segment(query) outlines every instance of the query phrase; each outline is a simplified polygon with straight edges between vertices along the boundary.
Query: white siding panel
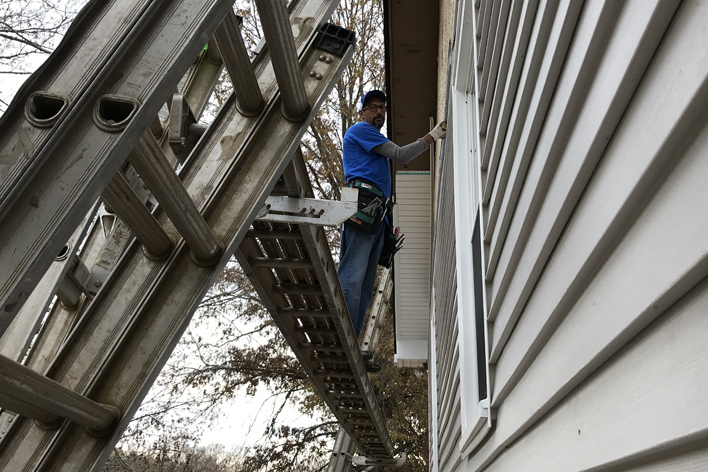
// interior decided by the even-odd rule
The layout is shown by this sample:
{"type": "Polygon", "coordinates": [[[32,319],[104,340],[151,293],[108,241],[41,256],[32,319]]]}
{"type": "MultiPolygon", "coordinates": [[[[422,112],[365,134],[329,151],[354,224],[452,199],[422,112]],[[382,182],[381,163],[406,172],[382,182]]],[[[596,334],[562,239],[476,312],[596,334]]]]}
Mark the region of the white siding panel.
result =
{"type": "MultiPolygon", "coordinates": [[[[699,44],[694,42],[696,51],[687,51],[684,42],[697,33],[700,22],[696,21],[692,29],[688,24],[679,28],[675,26],[665,42],[664,49],[658,53],[622,123],[573,217],[524,310],[529,316],[521,316],[516,329],[523,335],[512,337],[497,364],[495,402],[503,401],[508,391],[557,325],[586,287],[601,264],[615,247],[619,238],[638,215],[637,211],[652,195],[646,195],[661,184],[687,143],[694,139],[696,110],[706,106],[705,81],[708,76],[708,57],[693,63],[692,69],[680,68],[681,52],[691,55],[698,54],[699,44]]],[[[704,152],[697,143],[696,155],[686,158],[700,161],[704,152]]],[[[677,203],[681,208],[686,206],[686,201],[677,203]]],[[[678,222],[681,228],[686,223],[678,222]]]]}
{"type": "MultiPolygon", "coordinates": [[[[593,53],[590,62],[600,54],[602,61],[595,71],[595,65],[579,68],[576,74],[564,75],[558,88],[557,100],[558,110],[550,110],[542,137],[539,142],[519,204],[519,214],[511,226],[509,236],[515,244],[507,246],[509,266],[493,285],[502,287],[509,281],[508,290],[496,294],[491,311],[499,313],[492,342],[492,361],[496,361],[557,241],[588,182],[652,57],[673,13],[648,1],[640,3],[630,3],[623,10],[612,35],[608,35],[605,24],[619,13],[614,9],[606,9],[600,17],[598,27],[581,23],[578,27],[592,26],[595,31],[594,37],[604,42],[609,36],[610,42],[605,50],[594,40],[589,46],[593,53]]],[[[576,45],[588,46],[580,41],[576,45]]]]}
{"type": "Polygon", "coordinates": [[[394,258],[394,288],[396,319],[396,339],[399,344],[396,357],[399,366],[422,364],[427,358],[430,310],[430,257],[431,251],[430,176],[429,172],[397,172],[396,177],[396,192],[397,204],[394,211],[394,225],[400,227],[405,236],[402,250],[394,258]],[[405,361],[414,360],[412,364],[405,361]]]}
{"type": "MultiPolygon", "coordinates": [[[[523,10],[526,16],[522,23],[525,28],[519,38],[521,42],[516,44],[517,52],[515,67],[511,72],[518,75],[521,68],[517,91],[514,82],[510,83],[511,90],[505,90],[505,106],[511,108],[511,114],[507,130],[500,130],[497,139],[491,136],[489,142],[484,143],[483,148],[491,147],[496,150],[504,155],[515,153],[525,125],[536,83],[543,59],[559,0],[538,1],[538,11],[532,8],[523,10]]],[[[498,193],[497,187],[502,186],[502,195],[505,182],[499,183],[499,178],[494,171],[489,175],[482,174],[482,195],[483,203],[487,204],[493,190],[498,193]]],[[[491,211],[483,225],[485,229],[485,242],[491,240],[496,220],[496,213],[491,211]]],[[[481,169],[487,169],[487,162],[482,162],[481,169]]]]}
{"type": "MultiPolygon", "coordinates": [[[[506,412],[506,422],[499,421],[494,440],[504,444],[517,437],[591,373],[609,359],[623,346],[700,280],[708,276],[708,228],[708,188],[705,184],[708,167],[705,151],[708,147],[708,128],[696,145],[691,159],[684,158],[616,249],[546,345],[498,409],[506,412]],[[685,202],[702,202],[689,205],[685,202]]],[[[678,365],[684,361],[672,348],[658,343],[654,349],[678,365]]],[[[708,382],[708,365],[705,361],[705,352],[699,351],[705,367],[702,378],[708,382]]],[[[670,376],[664,380],[670,384],[675,380],[670,376]]],[[[650,388],[664,388],[653,384],[650,388]]]]}
{"type": "Polygon", "coordinates": [[[600,471],[641,470],[661,455],[679,471],[681,464],[703,464],[708,443],[708,403],[703,399],[708,385],[708,343],[703,341],[708,330],[708,187],[708,31],[708,2],[643,1],[607,2],[586,1],[549,108],[517,203],[509,217],[509,233],[501,249],[498,269],[489,282],[498,289],[506,276],[508,287],[493,293],[497,315],[492,333],[494,356],[492,404],[497,413],[495,430],[460,469],[494,471],[600,471]],[[700,438],[703,450],[686,460],[700,438]]]}
{"type": "MultiPolygon", "coordinates": [[[[708,331],[708,318],[705,314],[708,303],[708,281],[704,281],[649,328],[642,337],[631,343],[598,373],[590,378],[535,426],[533,432],[517,440],[483,470],[490,472],[501,471],[547,472],[552,471],[606,470],[604,465],[670,456],[672,450],[684,447],[700,447],[704,462],[708,441],[708,402],[704,399],[708,386],[708,365],[705,361],[708,351],[704,336],[708,331]]],[[[468,465],[468,470],[480,470],[482,456],[475,456],[468,465]]],[[[504,424],[510,414],[503,407],[498,414],[499,425],[504,424]]]]}
{"type": "MultiPolygon", "coordinates": [[[[517,204],[518,197],[524,184],[526,173],[532,157],[538,137],[544,124],[546,113],[554,91],[556,82],[565,62],[567,52],[581,8],[581,2],[561,1],[553,22],[550,26],[548,43],[543,45],[542,50],[534,52],[543,56],[538,74],[538,86],[533,82],[523,85],[530,88],[530,102],[526,113],[516,115],[523,125],[519,131],[512,134],[518,145],[515,149],[503,149],[507,159],[513,156],[513,162],[502,167],[503,175],[509,172],[508,185],[502,185],[502,180],[495,186],[489,206],[489,222],[484,232],[492,232],[487,267],[487,279],[493,278],[497,267],[497,262],[506,237],[506,232],[517,204]]],[[[490,316],[492,320],[496,313],[493,309],[494,299],[499,291],[495,283],[487,294],[491,295],[490,316]]]]}
{"type": "Polygon", "coordinates": [[[490,145],[483,147],[480,165],[484,168],[488,168],[490,160],[498,160],[504,139],[514,97],[517,89],[525,52],[533,23],[533,16],[526,13],[530,11],[535,11],[539,0],[516,0],[512,4],[498,78],[493,95],[483,106],[488,107],[491,101],[490,119],[485,134],[486,143],[490,145]],[[496,135],[498,129],[500,134],[496,135]]]}

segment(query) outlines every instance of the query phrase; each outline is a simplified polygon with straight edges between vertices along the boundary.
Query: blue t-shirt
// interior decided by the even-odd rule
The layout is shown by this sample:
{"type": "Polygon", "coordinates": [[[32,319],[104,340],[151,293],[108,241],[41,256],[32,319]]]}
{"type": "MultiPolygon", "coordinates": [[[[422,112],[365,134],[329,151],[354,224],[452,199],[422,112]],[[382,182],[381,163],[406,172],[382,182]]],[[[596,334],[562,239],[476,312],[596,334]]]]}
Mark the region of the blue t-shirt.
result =
{"type": "Polygon", "coordinates": [[[343,163],[345,178],[348,183],[353,179],[361,179],[374,184],[383,191],[386,197],[390,197],[391,189],[391,173],[389,159],[370,150],[375,147],[389,141],[374,125],[364,122],[359,122],[349,128],[345,134],[343,145],[343,163]]]}

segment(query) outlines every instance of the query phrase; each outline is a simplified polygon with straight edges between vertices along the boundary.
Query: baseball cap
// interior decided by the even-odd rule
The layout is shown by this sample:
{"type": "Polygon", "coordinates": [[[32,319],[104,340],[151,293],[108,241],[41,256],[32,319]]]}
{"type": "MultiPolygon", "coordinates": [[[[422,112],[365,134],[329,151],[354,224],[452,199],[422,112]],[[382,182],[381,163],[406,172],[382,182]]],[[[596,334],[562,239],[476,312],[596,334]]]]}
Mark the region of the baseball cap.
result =
{"type": "Polygon", "coordinates": [[[386,94],[379,90],[371,90],[362,96],[358,109],[361,110],[364,106],[367,100],[371,98],[379,98],[386,103],[387,99],[386,94]]]}

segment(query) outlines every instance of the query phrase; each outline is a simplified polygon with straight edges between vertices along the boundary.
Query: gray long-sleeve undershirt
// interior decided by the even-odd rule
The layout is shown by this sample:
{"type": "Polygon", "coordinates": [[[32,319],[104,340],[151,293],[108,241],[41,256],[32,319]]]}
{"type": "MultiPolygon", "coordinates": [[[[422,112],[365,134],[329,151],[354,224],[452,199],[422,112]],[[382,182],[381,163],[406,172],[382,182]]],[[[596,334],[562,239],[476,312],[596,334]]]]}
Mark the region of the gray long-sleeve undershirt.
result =
{"type": "Polygon", "coordinates": [[[416,141],[404,146],[399,146],[391,141],[381,144],[372,148],[372,151],[388,158],[396,162],[404,164],[409,162],[429,148],[428,145],[422,138],[418,138],[416,141]]]}

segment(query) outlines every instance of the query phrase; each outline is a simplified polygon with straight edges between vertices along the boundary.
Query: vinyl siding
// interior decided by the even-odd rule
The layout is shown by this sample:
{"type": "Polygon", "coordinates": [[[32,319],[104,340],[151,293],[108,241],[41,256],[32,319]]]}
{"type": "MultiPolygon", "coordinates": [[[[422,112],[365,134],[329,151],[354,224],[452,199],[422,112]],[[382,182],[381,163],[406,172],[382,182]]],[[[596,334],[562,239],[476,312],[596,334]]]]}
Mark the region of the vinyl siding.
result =
{"type": "Polygon", "coordinates": [[[431,218],[430,172],[396,172],[396,192],[397,204],[394,211],[394,225],[400,227],[405,236],[403,247],[394,260],[394,291],[396,312],[397,316],[396,320],[397,364],[401,366],[419,366],[428,358],[427,342],[429,335],[430,291],[431,218]]]}
{"type": "Polygon", "coordinates": [[[436,211],[435,242],[433,281],[435,293],[433,311],[435,330],[436,356],[436,364],[434,384],[437,390],[437,404],[435,409],[430,407],[429,411],[437,411],[437,428],[439,436],[436,442],[439,446],[437,453],[439,472],[455,470],[461,461],[457,445],[461,434],[460,411],[460,374],[459,367],[457,288],[455,265],[456,261],[452,172],[452,162],[444,162],[442,166],[438,206],[436,211]]]}
{"type": "MultiPolygon", "coordinates": [[[[564,471],[707,470],[708,444],[708,344],[704,342],[708,317],[708,110],[708,2],[647,0],[609,1],[480,1],[475,8],[476,43],[473,96],[480,133],[478,159],[480,165],[491,383],[491,405],[495,415],[493,430],[475,450],[458,452],[461,462],[452,471],[564,471]]],[[[439,435],[440,450],[459,450],[458,437],[439,435]]],[[[459,398],[446,400],[452,412],[459,398]]]]}

